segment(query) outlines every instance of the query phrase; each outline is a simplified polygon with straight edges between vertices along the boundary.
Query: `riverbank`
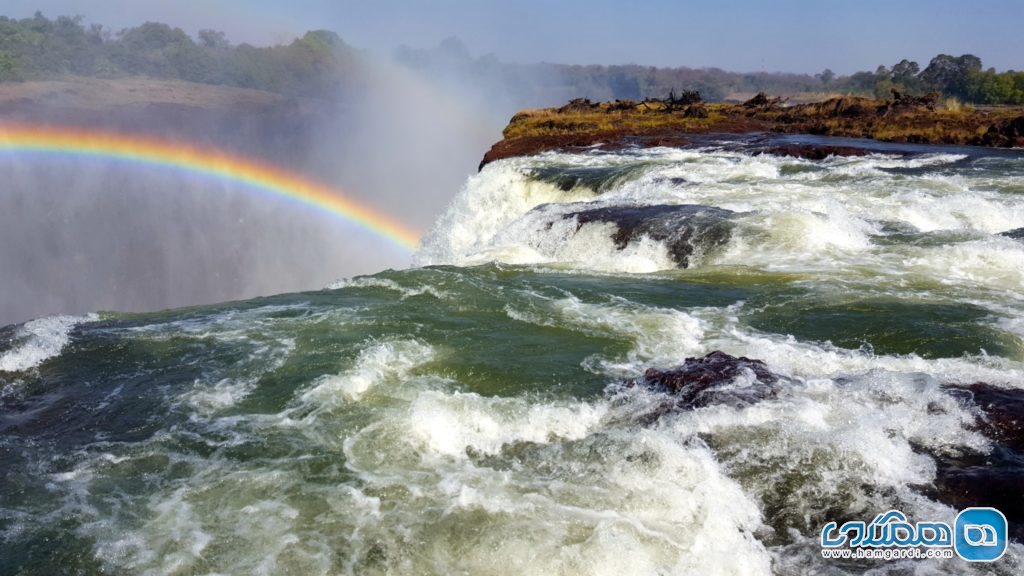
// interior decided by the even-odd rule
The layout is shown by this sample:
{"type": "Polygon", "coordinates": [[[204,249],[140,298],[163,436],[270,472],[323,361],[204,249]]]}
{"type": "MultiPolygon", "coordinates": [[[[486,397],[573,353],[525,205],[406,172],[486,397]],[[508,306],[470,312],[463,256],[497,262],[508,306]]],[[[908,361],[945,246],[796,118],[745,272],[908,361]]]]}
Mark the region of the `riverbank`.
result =
{"type": "MultiPolygon", "coordinates": [[[[1024,107],[992,107],[976,108],[951,101],[940,102],[934,97],[915,98],[896,94],[890,101],[856,97],[838,97],[820,102],[792,105],[783,100],[760,94],[742,103],[706,103],[697,98],[642,102],[622,101],[594,103],[584,99],[574,100],[562,107],[521,111],[513,117],[503,132],[503,138],[485,154],[480,167],[499,159],[533,154],[550,150],[572,151],[590,147],[617,149],[625,147],[683,146],[691,143],[693,135],[715,133],[745,133],[766,132],[864,138],[885,142],[1003,147],[1024,147],[1024,107]]],[[[853,149],[829,151],[834,154],[859,153],[853,149]]],[[[812,157],[820,155],[820,151],[806,150],[812,157]]]]}

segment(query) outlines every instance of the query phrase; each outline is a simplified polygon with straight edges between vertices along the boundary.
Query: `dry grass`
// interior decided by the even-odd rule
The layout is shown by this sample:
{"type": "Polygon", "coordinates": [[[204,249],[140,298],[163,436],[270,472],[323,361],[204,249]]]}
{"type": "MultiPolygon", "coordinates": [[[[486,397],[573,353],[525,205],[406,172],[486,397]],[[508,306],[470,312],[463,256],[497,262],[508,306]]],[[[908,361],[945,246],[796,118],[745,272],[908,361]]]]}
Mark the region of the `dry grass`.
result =
{"type": "Polygon", "coordinates": [[[937,111],[922,107],[895,107],[891,102],[861,98],[842,98],[823,102],[789,106],[772,106],[764,108],[748,108],[738,104],[715,103],[702,105],[707,117],[693,117],[684,109],[669,111],[660,103],[639,104],[631,108],[605,103],[578,110],[541,109],[525,111],[515,116],[505,130],[505,139],[592,135],[596,139],[601,136],[639,135],[675,132],[679,133],[772,131],[872,138],[882,141],[967,144],[976,143],[993,122],[1021,115],[1024,109],[1009,107],[979,112],[972,106],[948,98],[937,111]]]}
{"type": "Polygon", "coordinates": [[[895,142],[1024,147],[1024,140],[1015,133],[1018,118],[1024,117],[1024,106],[989,106],[979,109],[953,101],[933,110],[926,104],[904,103],[858,97],[840,97],[823,101],[789,106],[762,100],[759,105],[716,103],[699,105],[699,109],[683,107],[671,110],[658,103],[630,105],[621,102],[592,105],[576,101],[562,108],[528,110],[515,115],[503,132],[505,137],[485,154],[481,166],[498,159],[533,154],[547,150],[588,147],[595,145],[614,147],[628,144],[677,146],[689,143],[691,134],[716,132],[725,133],[771,132],[863,138],[895,142]]]}
{"type": "Polygon", "coordinates": [[[973,113],[977,110],[973,104],[963,103],[956,97],[951,97],[944,99],[942,109],[943,110],[952,115],[969,114],[973,113]]]}
{"type": "Polygon", "coordinates": [[[515,115],[503,132],[504,138],[534,137],[584,133],[614,133],[624,131],[640,133],[659,131],[700,132],[707,131],[717,122],[723,120],[723,115],[714,107],[723,105],[707,105],[708,118],[687,117],[683,112],[666,113],[663,105],[658,103],[640,104],[631,109],[623,110],[610,110],[607,103],[591,111],[581,112],[560,112],[556,109],[539,109],[523,111],[515,115]]]}

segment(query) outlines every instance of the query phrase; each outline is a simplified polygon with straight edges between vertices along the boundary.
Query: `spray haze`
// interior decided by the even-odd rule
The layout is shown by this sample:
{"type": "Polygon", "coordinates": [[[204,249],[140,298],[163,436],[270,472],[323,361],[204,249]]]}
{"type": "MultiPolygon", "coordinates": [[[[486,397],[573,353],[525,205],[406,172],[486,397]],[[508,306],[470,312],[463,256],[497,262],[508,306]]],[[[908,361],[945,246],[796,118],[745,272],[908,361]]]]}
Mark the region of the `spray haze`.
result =
{"type": "MultiPolygon", "coordinates": [[[[1020,51],[994,49],[985,38],[1018,38],[1012,34],[974,34],[945,30],[942,46],[909,40],[930,28],[909,29],[895,16],[871,24],[899,28],[899,44],[867,48],[861,29],[829,30],[829,35],[854,34],[843,50],[807,50],[805,46],[823,44],[821,26],[790,26],[822,16],[815,11],[775,6],[750,6],[735,12],[707,2],[652,7],[652,11],[577,3],[494,5],[454,1],[428,5],[387,2],[370,5],[308,1],[286,6],[271,1],[241,12],[230,2],[210,4],[186,0],[171,8],[114,1],[96,3],[89,21],[28,15],[37,8],[73,14],[79,7],[60,0],[16,2],[7,7],[18,20],[0,19],[0,38],[32,38],[18,61],[0,44],[0,119],[110,129],[162,136],[231,151],[320,181],[425,232],[466,181],[511,115],[521,108],[557,105],[577,96],[598,100],[661,98],[678,89],[697,90],[707,100],[746,99],[757,92],[819,96],[826,92],[882,93],[883,97],[914,61],[851,75],[813,74],[827,64],[842,72],[916,56],[925,77],[924,55],[948,49],[973,52],[1003,68],[1002,55],[1020,51]],[[613,65],[525,64],[532,61],[618,63],[613,65]],[[301,29],[322,27],[340,30],[341,36],[321,29],[297,36],[301,29]],[[678,22],[701,23],[681,34],[678,22]],[[234,38],[275,46],[231,44],[234,38]],[[478,56],[452,34],[469,39],[478,56]],[[766,73],[770,70],[795,69],[800,73],[766,73]],[[171,25],[138,22],[149,17],[171,25]],[[226,28],[226,36],[203,27],[226,28]],[[779,35],[783,22],[791,34],[779,35]]],[[[407,266],[413,261],[354,228],[250,193],[237,185],[112,164],[0,157],[3,206],[0,255],[0,325],[58,312],[78,314],[98,309],[147,310],[319,288],[342,277],[407,266]]],[[[970,53],[953,60],[974,77],[1001,80],[970,53]]]]}
{"type": "MultiPolygon", "coordinates": [[[[0,269],[6,271],[0,296],[0,325],[45,315],[103,310],[142,311],[322,288],[337,278],[408,266],[412,256],[351,225],[312,210],[261,195],[238,183],[115,160],[15,153],[0,155],[0,175],[4,180],[4,224],[0,229],[0,269]]],[[[414,229],[425,230],[476,165],[482,150],[497,138],[510,105],[488,111],[487,99],[472,95],[468,83],[452,77],[445,80],[386,59],[364,55],[349,84],[314,98],[189,83],[125,79],[107,81],[86,79],[8,86],[8,90],[27,92],[32,98],[6,98],[0,105],[5,120],[59,126],[76,126],[169,138],[236,153],[320,181],[414,229]]]]}

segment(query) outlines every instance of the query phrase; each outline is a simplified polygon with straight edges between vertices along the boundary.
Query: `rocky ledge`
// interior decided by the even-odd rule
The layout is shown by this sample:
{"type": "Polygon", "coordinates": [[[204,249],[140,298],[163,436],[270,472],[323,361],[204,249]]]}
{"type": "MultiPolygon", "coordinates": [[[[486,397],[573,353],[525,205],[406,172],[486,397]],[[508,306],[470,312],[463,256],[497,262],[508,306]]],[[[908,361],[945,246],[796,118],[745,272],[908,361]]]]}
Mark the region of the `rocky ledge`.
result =
{"type": "MultiPolygon", "coordinates": [[[[1009,521],[1011,538],[1024,543],[1024,442],[1024,389],[1003,388],[984,383],[975,383],[970,385],[948,384],[941,389],[977,415],[973,428],[987,437],[992,444],[989,452],[929,453],[936,461],[936,477],[932,486],[921,486],[922,492],[952,507],[960,509],[973,506],[992,506],[1001,510],[1009,521]]],[[[796,381],[772,372],[763,361],[714,351],[701,358],[686,358],[682,365],[666,370],[648,369],[642,378],[625,383],[629,387],[640,386],[664,393],[667,400],[642,419],[642,423],[650,424],[667,414],[715,405],[726,405],[742,409],[757,403],[777,398],[796,381]]]]}
{"type": "MultiPolygon", "coordinates": [[[[598,103],[580,98],[558,108],[527,110],[514,115],[503,133],[503,138],[486,153],[480,167],[499,159],[528,155],[550,150],[575,150],[598,146],[608,150],[631,146],[684,146],[695,134],[772,132],[875,139],[882,142],[967,145],[997,147],[1024,147],[1024,107],[977,107],[939,105],[937,94],[914,98],[894,92],[892,99],[882,100],[857,97],[837,97],[825,101],[788,106],[784,100],[760,94],[744,103],[707,103],[694,92],[663,100],[649,100],[639,103],[628,100],[598,103]]],[[[837,147],[807,146],[801,145],[764,150],[768,153],[817,159],[830,155],[857,155],[866,153],[863,149],[849,146],[837,147]]]]}

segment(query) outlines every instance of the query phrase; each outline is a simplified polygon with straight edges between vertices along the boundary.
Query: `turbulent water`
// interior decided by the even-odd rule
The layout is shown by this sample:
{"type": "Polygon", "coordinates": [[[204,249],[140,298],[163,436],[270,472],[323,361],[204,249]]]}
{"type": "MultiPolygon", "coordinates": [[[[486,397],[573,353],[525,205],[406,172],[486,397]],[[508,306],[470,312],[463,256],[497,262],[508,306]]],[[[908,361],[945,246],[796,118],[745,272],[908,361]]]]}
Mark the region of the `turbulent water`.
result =
{"type": "Polygon", "coordinates": [[[539,155],[495,162],[471,177],[425,241],[414,268],[346,280],[322,291],[156,313],[51,317],[0,330],[0,574],[622,574],[1022,573],[1024,548],[1015,542],[995,565],[951,560],[844,562],[822,560],[817,536],[829,520],[866,519],[894,507],[919,520],[951,521],[957,512],[935,497],[936,454],[986,453],[992,444],[973,427],[977,412],[940,388],[954,382],[1024,388],[1024,241],[997,234],[1024,226],[1024,156],[966,149],[914,148],[814,161],[754,154],[749,141],[708,142],[700,148],[539,155]],[[772,398],[749,405],[718,404],[663,413],[663,392],[622,383],[714,350],[759,359],[792,382],[772,398]]]}

